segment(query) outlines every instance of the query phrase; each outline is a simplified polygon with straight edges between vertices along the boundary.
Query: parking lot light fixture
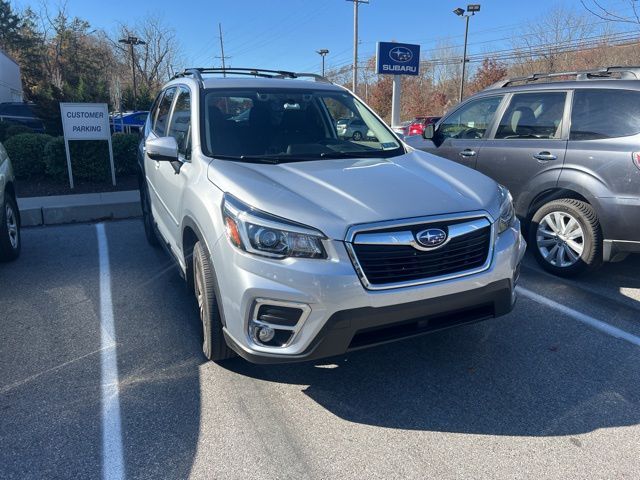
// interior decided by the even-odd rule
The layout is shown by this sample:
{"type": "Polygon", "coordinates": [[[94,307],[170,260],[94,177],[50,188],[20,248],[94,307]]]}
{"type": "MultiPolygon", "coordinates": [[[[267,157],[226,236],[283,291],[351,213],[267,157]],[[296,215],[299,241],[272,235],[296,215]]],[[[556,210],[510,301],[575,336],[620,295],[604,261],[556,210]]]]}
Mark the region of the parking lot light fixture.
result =
{"type": "Polygon", "coordinates": [[[469,4],[466,10],[467,14],[465,14],[465,10],[459,7],[454,10],[453,9],[453,13],[460,17],[465,17],[465,33],[463,54],[462,61],[462,72],[461,77],[459,97],[459,101],[461,102],[463,98],[466,67],[467,58],[466,57],[468,36],[469,22],[469,18],[476,13],[480,11],[480,4],[469,4]]]}
{"type": "Polygon", "coordinates": [[[328,49],[321,49],[315,52],[322,56],[322,76],[326,75],[325,74],[325,58],[329,51],[328,49]]]}
{"type": "Polygon", "coordinates": [[[137,89],[135,67],[135,52],[133,47],[136,45],[145,45],[146,42],[135,36],[130,35],[125,38],[119,39],[119,43],[121,43],[129,45],[129,51],[131,58],[132,80],[133,95],[134,111],[137,110],[137,89]]]}

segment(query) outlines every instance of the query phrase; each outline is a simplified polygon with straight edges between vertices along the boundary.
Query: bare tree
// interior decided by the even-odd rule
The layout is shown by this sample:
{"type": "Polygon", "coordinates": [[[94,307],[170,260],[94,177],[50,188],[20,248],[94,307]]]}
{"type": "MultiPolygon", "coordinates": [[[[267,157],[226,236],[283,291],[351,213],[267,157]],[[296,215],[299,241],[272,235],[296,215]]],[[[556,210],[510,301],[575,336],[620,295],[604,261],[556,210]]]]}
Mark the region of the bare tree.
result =
{"type": "Polygon", "coordinates": [[[526,33],[517,37],[512,41],[515,58],[520,65],[522,74],[534,73],[535,69],[550,72],[563,68],[571,61],[570,51],[595,40],[598,29],[589,18],[585,15],[563,7],[556,7],[543,16],[531,22],[523,29],[526,33]]]}
{"type": "Polygon", "coordinates": [[[632,24],[640,27],[640,9],[637,0],[626,0],[628,11],[626,14],[622,14],[604,6],[600,0],[580,0],[582,5],[588,12],[602,20],[609,22],[632,24]]]}

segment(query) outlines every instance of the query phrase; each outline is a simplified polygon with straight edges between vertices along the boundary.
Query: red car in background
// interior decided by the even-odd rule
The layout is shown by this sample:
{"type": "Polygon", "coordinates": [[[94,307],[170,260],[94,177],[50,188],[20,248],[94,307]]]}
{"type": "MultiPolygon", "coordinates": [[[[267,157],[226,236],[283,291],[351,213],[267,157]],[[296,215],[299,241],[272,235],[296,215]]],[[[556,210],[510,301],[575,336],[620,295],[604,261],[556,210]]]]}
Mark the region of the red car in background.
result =
{"type": "Polygon", "coordinates": [[[416,135],[422,135],[423,132],[426,125],[438,123],[436,121],[440,120],[441,116],[416,116],[410,124],[407,130],[407,136],[416,135]]]}

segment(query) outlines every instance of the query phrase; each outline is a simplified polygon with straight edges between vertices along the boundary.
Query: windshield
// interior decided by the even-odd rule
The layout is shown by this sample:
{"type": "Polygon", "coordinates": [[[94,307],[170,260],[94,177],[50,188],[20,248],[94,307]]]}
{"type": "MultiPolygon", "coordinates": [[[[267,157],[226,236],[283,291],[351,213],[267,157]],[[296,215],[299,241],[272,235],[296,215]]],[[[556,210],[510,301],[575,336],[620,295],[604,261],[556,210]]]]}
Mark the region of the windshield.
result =
{"type": "Polygon", "coordinates": [[[397,139],[381,121],[362,103],[349,93],[343,92],[290,89],[223,90],[215,89],[207,92],[205,96],[203,144],[208,155],[215,157],[232,157],[239,160],[270,159],[280,161],[298,161],[324,158],[365,157],[390,157],[403,154],[404,150],[397,139]]]}

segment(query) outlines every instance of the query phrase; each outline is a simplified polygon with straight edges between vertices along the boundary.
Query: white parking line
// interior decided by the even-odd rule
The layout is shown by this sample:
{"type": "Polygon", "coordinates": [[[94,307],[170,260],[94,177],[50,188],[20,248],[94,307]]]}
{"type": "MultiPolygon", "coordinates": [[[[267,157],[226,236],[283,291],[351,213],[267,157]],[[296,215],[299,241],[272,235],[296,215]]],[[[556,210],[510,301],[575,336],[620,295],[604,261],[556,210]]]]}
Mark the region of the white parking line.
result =
{"type": "Polygon", "coordinates": [[[102,467],[103,479],[124,479],[125,475],[123,452],[119,395],[119,385],[117,359],[117,348],[106,348],[115,343],[116,338],[114,324],[108,244],[105,232],[104,224],[96,224],[99,256],[100,294],[101,349],[101,391],[102,413],[102,452],[103,458],[102,467]]]}
{"type": "Polygon", "coordinates": [[[634,335],[588,315],[561,304],[525,288],[519,286],[515,288],[519,294],[541,304],[548,306],[565,314],[578,321],[579,321],[613,337],[626,341],[640,347],[640,337],[634,335]]]}

